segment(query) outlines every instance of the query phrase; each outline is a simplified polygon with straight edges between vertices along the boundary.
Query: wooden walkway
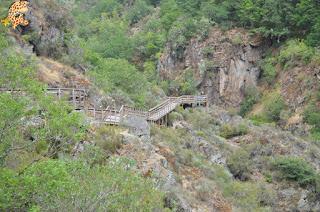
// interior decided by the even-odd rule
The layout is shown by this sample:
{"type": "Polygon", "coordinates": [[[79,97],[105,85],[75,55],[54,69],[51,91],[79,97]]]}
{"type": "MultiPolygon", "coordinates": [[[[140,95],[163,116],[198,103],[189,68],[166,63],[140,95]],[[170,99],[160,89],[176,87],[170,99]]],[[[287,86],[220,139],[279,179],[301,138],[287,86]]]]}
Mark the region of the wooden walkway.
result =
{"type": "MultiPolygon", "coordinates": [[[[141,117],[151,123],[155,123],[161,125],[167,125],[168,120],[168,116],[173,110],[179,106],[183,105],[187,105],[191,107],[198,106],[208,106],[208,100],[206,95],[195,96],[187,95],[182,96],[178,97],[167,97],[163,102],[147,111],[131,107],[124,105],[118,109],[109,106],[104,109],[98,109],[94,107],[87,106],[88,102],[87,99],[88,95],[86,89],[66,88],[47,88],[46,94],[54,97],[60,100],[67,101],[77,111],[82,111],[86,113],[86,115],[92,118],[92,123],[103,124],[115,125],[119,125],[122,119],[128,116],[137,116],[141,117]]],[[[24,92],[21,90],[13,90],[0,88],[0,92],[24,92]]]]}

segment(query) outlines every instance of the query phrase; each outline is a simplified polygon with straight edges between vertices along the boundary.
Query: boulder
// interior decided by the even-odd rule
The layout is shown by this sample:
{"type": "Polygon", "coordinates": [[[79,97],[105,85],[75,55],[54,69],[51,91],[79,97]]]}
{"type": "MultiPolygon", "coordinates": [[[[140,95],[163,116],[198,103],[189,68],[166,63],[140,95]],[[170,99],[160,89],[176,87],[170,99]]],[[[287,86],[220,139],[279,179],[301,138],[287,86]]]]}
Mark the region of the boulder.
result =
{"type": "Polygon", "coordinates": [[[132,115],[128,115],[130,116],[123,117],[121,121],[121,125],[129,128],[129,132],[137,136],[142,137],[150,137],[150,127],[148,123],[145,118],[137,116],[132,115]]]}

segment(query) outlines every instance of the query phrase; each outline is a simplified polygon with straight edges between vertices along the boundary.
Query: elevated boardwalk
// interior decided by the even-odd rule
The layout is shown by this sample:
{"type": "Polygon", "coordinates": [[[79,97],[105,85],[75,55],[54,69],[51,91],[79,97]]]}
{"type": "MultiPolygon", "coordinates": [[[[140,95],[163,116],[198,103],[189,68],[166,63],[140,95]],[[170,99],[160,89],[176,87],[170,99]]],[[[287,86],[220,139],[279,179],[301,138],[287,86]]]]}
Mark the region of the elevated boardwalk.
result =
{"type": "MultiPolygon", "coordinates": [[[[167,125],[168,115],[179,106],[183,105],[187,105],[192,107],[197,106],[208,106],[208,99],[206,95],[194,96],[190,95],[186,95],[178,97],[168,97],[161,103],[147,111],[123,105],[118,109],[109,106],[104,109],[98,109],[94,107],[90,107],[86,106],[88,102],[87,99],[88,95],[86,89],[66,88],[48,88],[46,91],[46,95],[49,95],[63,101],[67,101],[77,111],[81,111],[85,112],[87,116],[91,117],[93,123],[115,125],[120,125],[122,119],[128,116],[136,116],[141,117],[151,123],[155,123],[161,125],[167,125]]],[[[23,92],[23,90],[13,90],[0,88],[0,92],[11,92],[9,93],[23,92]]]]}

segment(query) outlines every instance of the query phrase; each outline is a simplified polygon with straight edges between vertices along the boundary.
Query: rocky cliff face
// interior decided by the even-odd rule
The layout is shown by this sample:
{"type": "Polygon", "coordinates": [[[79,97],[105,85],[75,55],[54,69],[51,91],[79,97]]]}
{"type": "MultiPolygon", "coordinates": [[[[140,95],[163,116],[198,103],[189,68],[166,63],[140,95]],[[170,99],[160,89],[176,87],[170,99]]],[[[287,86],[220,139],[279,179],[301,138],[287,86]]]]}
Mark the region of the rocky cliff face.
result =
{"type": "Polygon", "coordinates": [[[54,1],[50,0],[45,0],[41,1],[37,0],[30,0],[30,7],[26,17],[30,22],[28,26],[22,28],[22,35],[25,35],[27,40],[33,47],[33,51],[38,55],[58,59],[64,54],[76,54],[76,52],[72,52],[73,50],[69,48],[66,42],[68,42],[68,33],[72,29],[73,21],[68,8],[62,7],[54,1]]]}
{"type": "Polygon", "coordinates": [[[213,28],[210,32],[208,38],[204,41],[199,41],[196,39],[192,39],[189,44],[184,50],[182,56],[178,56],[178,53],[168,45],[165,52],[159,60],[158,71],[163,79],[173,80],[183,72],[188,69],[192,69],[196,78],[198,87],[200,91],[209,95],[212,103],[222,105],[235,106],[239,106],[243,98],[246,87],[255,86],[257,82],[260,72],[257,62],[261,59],[263,52],[262,42],[257,37],[253,38],[243,29],[235,29],[224,32],[218,28],[213,28]]]}

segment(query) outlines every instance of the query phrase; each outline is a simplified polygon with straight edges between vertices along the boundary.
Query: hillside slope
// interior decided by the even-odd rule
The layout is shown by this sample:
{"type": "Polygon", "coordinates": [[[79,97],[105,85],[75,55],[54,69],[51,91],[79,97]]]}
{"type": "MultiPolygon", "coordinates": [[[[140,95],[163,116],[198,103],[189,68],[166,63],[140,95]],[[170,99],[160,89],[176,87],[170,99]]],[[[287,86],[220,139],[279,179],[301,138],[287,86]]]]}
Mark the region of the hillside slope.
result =
{"type": "MultiPolygon", "coordinates": [[[[320,6],[317,1],[303,0],[299,1],[203,0],[80,0],[76,1],[30,0],[30,8],[25,17],[31,22],[28,26],[20,26],[16,29],[0,25],[0,87],[19,91],[0,93],[0,210],[12,211],[201,211],[320,211],[320,85],[319,18],[320,6]],[[131,116],[130,127],[120,126],[90,125],[87,115],[75,110],[64,101],[46,95],[46,87],[83,88],[87,90],[88,105],[97,109],[127,105],[147,110],[161,102],[168,96],[191,95],[208,95],[211,106],[207,108],[195,108],[190,105],[179,107],[168,115],[168,126],[153,125],[140,117],[131,116]]],[[[12,0],[4,0],[0,15],[4,17],[12,0]]]]}

